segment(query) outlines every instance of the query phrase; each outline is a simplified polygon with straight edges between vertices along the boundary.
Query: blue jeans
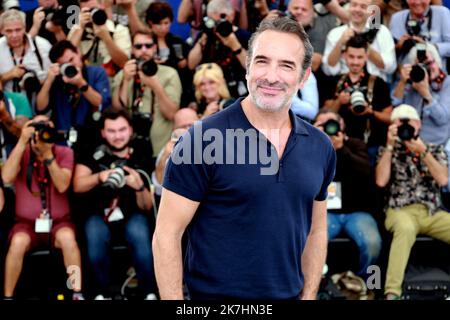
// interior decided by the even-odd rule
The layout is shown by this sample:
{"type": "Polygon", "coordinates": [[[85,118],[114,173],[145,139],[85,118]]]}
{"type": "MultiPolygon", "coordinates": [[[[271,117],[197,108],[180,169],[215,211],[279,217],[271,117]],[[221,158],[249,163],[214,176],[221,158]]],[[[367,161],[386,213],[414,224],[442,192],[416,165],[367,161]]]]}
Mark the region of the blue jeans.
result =
{"type": "MultiPolygon", "coordinates": [[[[130,215],[124,223],[125,240],[130,249],[140,288],[144,294],[155,292],[156,288],[156,283],[153,266],[153,258],[151,244],[151,235],[148,218],[147,216],[139,212],[130,215]]],[[[102,216],[98,215],[92,215],[87,220],[85,224],[85,233],[86,237],[88,258],[94,270],[99,292],[103,294],[107,293],[110,283],[110,274],[111,266],[110,251],[112,235],[110,225],[104,221],[102,216]]]]}
{"type": "Polygon", "coordinates": [[[370,214],[366,212],[356,212],[348,214],[338,214],[328,212],[327,216],[328,224],[328,238],[331,240],[343,232],[356,243],[359,250],[359,270],[357,274],[365,279],[367,278],[367,267],[376,263],[380,253],[382,241],[376,222],[370,214]]]}

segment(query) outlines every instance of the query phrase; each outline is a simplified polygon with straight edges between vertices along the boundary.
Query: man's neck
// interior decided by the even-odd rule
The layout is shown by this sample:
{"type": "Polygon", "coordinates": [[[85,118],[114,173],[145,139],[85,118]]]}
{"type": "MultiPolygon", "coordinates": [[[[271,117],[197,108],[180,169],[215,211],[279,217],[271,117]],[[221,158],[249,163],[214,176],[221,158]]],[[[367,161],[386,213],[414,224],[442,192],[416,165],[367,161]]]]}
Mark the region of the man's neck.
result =
{"type": "Polygon", "coordinates": [[[351,22],[350,24],[353,29],[358,32],[363,32],[365,30],[366,22],[363,22],[358,24],[354,22],[351,22]]]}
{"type": "Polygon", "coordinates": [[[363,72],[358,72],[360,73],[349,73],[348,76],[349,78],[352,82],[353,83],[360,81],[363,76],[363,72]]]}
{"type": "Polygon", "coordinates": [[[121,158],[125,158],[129,153],[130,147],[127,147],[122,150],[120,151],[112,151],[112,154],[116,156],[117,157],[121,158]]]}
{"type": "Polygon", "coordinates": [[[292,126],[289,115],[289,110],[286,106],[279,110],[274,112],[266,111],[262,110],[256,106],[254,104],[249,96],[243,100],[241,104],[244,112],[247,118],[252,125],[259,130],[284,129],[291,129],[292,126]]]}
{"type": "Polygon", "coordinates": [[[21,42],[21,44],[13,48],[12,49],[15,55],[19,56],[22,55],[27,48],[27,46],[28,42],[27,42],[24,37],[24,41],[21,42]]]}

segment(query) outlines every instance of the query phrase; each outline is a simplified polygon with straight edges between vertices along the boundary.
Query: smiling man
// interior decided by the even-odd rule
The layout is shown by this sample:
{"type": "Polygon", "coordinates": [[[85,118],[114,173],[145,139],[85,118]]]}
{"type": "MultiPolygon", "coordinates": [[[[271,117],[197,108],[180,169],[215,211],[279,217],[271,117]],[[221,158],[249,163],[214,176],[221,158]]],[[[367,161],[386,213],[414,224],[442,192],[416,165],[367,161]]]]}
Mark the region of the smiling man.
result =
{"type": "Polygon", "coordinates": [[[176,164],[173,157],[168,163],[153,243],[155,270],[161,299],[182,299],[183,272],[181,246],[181,238],[186,228],[189,241],[184,276],[191,299],[315,299],[326,254],[327,240],[326,217],[326,203],[327,187],[334,175],[335,153],[329,139],[321,132],[294,115],[290,109],[292,98],[303,85],[310,72],[312,48],[302,27],[291,19],[285,17],[263,21],[251,39],[247,57],[247,84],[250,94],[227,108],[194,125],[181,139],[173,150],[176,155],[179,149],[185,151],[183,163],[176,164]],[[214,129],[228,138],[230,131],[234,131],[238,143],[233,139],[225,139],[221,151],[226,151],[226,164],[219,162],[198,161],[197,153],[207,151],[211,144],[207,138],[214,129]],[[257,145],[263,152],[269,152],[278,165],[276,171],[269,174],[262,174],[265,164],[260,160],[251,162],[257,145]],[[204,142],[199,144],[197,134],[202,135],[204,142]],[[245,162],[239,162],[241,155],[245,155],[245,162]]]}

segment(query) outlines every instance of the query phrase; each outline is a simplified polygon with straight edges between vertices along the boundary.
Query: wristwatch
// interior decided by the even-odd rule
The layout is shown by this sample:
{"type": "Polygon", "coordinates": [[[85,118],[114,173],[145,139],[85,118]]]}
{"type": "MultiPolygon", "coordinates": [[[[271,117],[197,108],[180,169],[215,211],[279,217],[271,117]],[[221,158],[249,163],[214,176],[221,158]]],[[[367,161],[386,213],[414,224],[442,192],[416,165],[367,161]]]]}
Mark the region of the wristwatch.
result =
{"type": "Polygon", "coordinates": [[[90,84],[86,84],[82,86],[79,88],[79,90],[82,94],[83,93],[87,91],[88,91],[89,85],[90,84]]]}
{"type": "Polygon", "coordinates": [[[55,159],[55,158],[53,155],[52,157],[48,159],[44,159],[43,164],[44,162],[44,165],[48,167],[48,166],[52,165],[51,164],[55,159]]]}

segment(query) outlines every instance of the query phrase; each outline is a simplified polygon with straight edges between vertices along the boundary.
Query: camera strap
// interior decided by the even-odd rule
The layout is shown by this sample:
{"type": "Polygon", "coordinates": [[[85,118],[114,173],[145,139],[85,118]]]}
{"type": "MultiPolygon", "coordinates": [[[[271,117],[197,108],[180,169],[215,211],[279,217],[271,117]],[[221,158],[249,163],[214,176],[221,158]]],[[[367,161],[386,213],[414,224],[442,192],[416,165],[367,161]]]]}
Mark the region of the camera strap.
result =
{"type": "Polygon", "coordinates": [[[33,196],[37,196],[39,194],[41,202],[42,212],[46,212],[46,213],[50,214],[49,205],[50,201],[47,202],[47,192],[49,184],[49,178],[50,180],[49,174],[47,168],[44,169],[44,174],[42,177],[40,174],[41,169],[39,163],[35,161],[33,153],[31,147],[31,142],[30,145],[30,154],[27,171],[26,182],[27,187],[30,192],[33,196]],[[32,180],[34,172],[36,172],[36,176],[39,188],[39,192],[32,191],[32,180]]]}
{"type": "Polygon", "coordinates": [[[39,49],[36,42],[35,38],[32,39],[32,40],[35,50],[35,54],[37,58],[42,71],[46,71],[44,69],[43,62],[39,49]]]}
{"type": "MultiPolygon", "coordinates": [[[[10,46],[9,48],[11,56],[14,66],[16,66],[22,64],[23,62],[26,50],[26,36],[24,36],[23,43],[23,48],[18,65],[14,54],[14,52],[13,50],[10,46]]],[[[13,81],[13,92],[21,92],[20,86],[19,85],[20,79],[16,78],[14,78],[13,81]]]]}

